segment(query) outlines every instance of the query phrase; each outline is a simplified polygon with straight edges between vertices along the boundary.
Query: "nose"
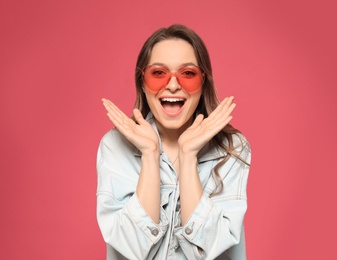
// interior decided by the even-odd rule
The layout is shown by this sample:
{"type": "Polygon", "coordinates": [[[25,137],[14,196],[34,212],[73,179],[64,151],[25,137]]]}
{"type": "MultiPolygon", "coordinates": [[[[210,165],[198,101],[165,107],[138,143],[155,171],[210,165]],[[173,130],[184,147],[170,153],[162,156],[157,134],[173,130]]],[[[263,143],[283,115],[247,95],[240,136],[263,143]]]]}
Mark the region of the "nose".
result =
{"type": "Polygon", "coordinates": [[[172,92],[176,92],[176,91],[181,89],[181,87],[176,76],[174,75],[172,75],[168,82],[167,87],[166,85],[166,89],[170,90],[172,92]]]}

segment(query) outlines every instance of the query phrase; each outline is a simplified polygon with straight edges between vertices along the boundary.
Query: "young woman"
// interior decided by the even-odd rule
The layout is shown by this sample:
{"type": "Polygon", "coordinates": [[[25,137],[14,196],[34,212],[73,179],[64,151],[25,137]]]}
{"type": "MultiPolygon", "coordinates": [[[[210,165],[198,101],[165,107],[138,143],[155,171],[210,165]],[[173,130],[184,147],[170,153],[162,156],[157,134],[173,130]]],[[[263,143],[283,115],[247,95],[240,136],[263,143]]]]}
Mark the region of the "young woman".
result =
{"type": "Polygon", "coordinates": [[[135,77],[137,96],[132,119],[125,115],[117,106],[107,99],[103,99],[103,104],[111,121],[116,126],[103,137],[98,150],[97,166],[98,176],[97,205],[97,218],[104,239],[107,244],[107,259],[175,259],[246,259],[243,222],[247,206],[246,190],[250,159],[250,148],[244,136],[230,125],[231,115],[234,108],[233,97],[226,98],[220,103],[217,96],[212,76],[211,64],[207,50],[203,42],[195,32],[180,24],[157,30],[149,37],[143,46],[138,57],[135,77]]]}

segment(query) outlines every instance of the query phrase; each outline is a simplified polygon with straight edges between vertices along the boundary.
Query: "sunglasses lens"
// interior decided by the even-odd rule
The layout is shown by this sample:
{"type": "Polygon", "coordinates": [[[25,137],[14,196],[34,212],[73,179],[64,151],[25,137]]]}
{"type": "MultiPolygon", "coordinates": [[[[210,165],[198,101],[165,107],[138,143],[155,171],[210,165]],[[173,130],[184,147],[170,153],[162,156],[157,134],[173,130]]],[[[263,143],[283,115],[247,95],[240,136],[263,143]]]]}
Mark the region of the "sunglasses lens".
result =
{"type": "Polygon", "coordinates": [[[203,82],[203,76],[199,68],[195,66],[187,66],[180,69],[177,74],[177,77],[182,88],[189,92],[194,92],[200,88],[203,82]]]}
{"type": "Polygon", "coordinates": [[[158,91],[167,85],[168,81],[171,77],[170,72],[166,67],[160,66],[150,66],[146,67],[143,74],[144,74],[144,82],[147,87],[153,91],[158,91]]]}
{"type": "Polygon", "coordinates": [[[158,91],[166,86],[169,82],[170,79],[174,74],[177,78],[178,82],[182,88],[189,92],[193,92],[199,89],[203,82],[203,75],[198,67],[194,66],[187,66],[179,69],[177,73],[172,74],[167,67],[163,66],[147,66],[143,72],[144,83],[150,90],[154,91],[158,91]]]}

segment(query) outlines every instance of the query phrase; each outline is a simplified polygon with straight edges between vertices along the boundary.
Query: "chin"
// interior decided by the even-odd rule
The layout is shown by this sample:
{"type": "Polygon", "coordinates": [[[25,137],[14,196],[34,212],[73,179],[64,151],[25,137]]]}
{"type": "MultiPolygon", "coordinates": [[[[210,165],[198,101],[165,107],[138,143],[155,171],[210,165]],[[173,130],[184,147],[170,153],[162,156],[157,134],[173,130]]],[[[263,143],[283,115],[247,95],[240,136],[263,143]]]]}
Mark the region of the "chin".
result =
{"type": "Polygon", "coordinates": [[[178,117],[160,118],[157,120],[165,129],[172,130],[187,129],[192,123],[193,113],[191,116],[187,118],[187,117],[180,118],[178,117]]]}

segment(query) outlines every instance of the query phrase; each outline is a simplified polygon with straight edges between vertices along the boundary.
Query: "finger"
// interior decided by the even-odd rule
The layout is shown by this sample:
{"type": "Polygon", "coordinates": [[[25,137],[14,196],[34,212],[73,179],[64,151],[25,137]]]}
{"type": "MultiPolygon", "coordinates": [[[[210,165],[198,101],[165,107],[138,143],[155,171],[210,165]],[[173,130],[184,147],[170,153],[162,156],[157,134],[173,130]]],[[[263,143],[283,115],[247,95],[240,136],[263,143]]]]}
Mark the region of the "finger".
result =
{"type": "Polygon", "coordinates": [[[219,131],[222,129],[232,120],[233,116],[231,115],[236,106],[236,104],[232,103],[228,108],[224,109],[221,110],[218,114],[212,121],[211,123],[213,124],[211,127],[219,131]]]}
{"type": "Polygon", "coordinates": [[[219,115],[221,118],[225,118],[231,115],[234,110],[236,106],[236,105],[237,104],[233,103],[231,104],[230,105],[230,106],[223,108],[219,114],[219,115]]]}
{"type": "Polygon", "coordinates": [[[105,99],[101,101],[103,101],[103,104],[107,111],[108,112],[107,115],[112,122],[115,126],[117,128],[121,130],[123,129],[128,130],[134,124],[133,120],[132,120],[128,117],[113,103],[109,100],[105,99]]]}
{"type": "Polygon", "coordinates": [[[105,100],[104,99],[103,104],[106,109],[108,113],[121,123],[126,120],[129,120],[129,117],[128,117],[113,103],[109,100],[105,100]]]}
{"type": "Polygon", "coordinates": [[[193,123],[189,128],[191,129],[198,126],[199,125],[200,125],[204,118],[204,115],[202,114],[198,114],[193,123]]]}
{"type": "Polygon", "coordinates": [[[223,127],[219,130],[222,130],[225,126],[229,124],[229,123],[233,118],[233,116],[229,116],[224,120],[224,124],[223,127]]]}
{"type": "Polygon", "coordinates": [[[104,98],[102,98],[102,103],[106,110],[107,111],[107,115],[114,125],[116,126],[116,122],[118,125],[117,119],[115,119],[115,116],[117,116],[113,114],[115,114],[113,107],[112,109],[112,103],[111,101],[104,98]]]}
{"type": "Polygon", "coordinates": [[[217,109],[212,112],[212,117],[210,117],[204,120],[203,125],[209,134],[214,133],[216,134],[220,131],[232,120],[233,116],[231,116],[231,114],[236,106],[236,104],[232,103],[233,99],[233,97],[231,97],[221,102],[217,109]]]}
{"type": "Polygon", "coordinates": [[[219,105],[212,113],[213,114],[211,118],[212,120],[216,122],[219,121],[223,121],[223,119],[229,116],[232,112],[236,106],[235,102],[234,104],[233,101],[234,97],[231,97],[224,99],[219,105]]]}
{"type": "Polygon", "coordinates": [[[113,103],[109,100],[105,99],[102,99],[102,102],[104,106],[107,110],[111,109],[113,107],[113,103]]]}
{"type": "Polygon", "coordinates": [[[224,108],[228,109],[230,107],[234,104],[233,101],[234,101],[234,97],[233,96],[229,97],[229,98],[225,103],[224,108]]]}
{"type": "Polygon", "coordinates": [[[222,107],[224,106],[225,102],[227,102],[228,98],[227,96],[215,109],[216,110],[212,111],[212,113],[206,118],[211,119],[214,117],[215,117],[215,116],[222,107]]]}
{"type": "Polygon", "coordinates": [[[219,110],[222,111],[219,113],[221,113],[229,108],[233,103],[234,97],[232,96],[230,97],[229,97],[225,99],[221,102],[219,106],[219,110]]]}
{"type": "Polygon", "coordinates": [[[114,104],[110,101],[106,99],[102,99],[102,101],[103,105],[108,112],[111,110],[112,110],[112,104],[114,104]]]}
{"type": "Polygon", "coordinates": [[[147,123],[147,122],[144,118],[140,111],[137,109],[133,109],[133,114],[135,119],[137,123],[141,125],[145,123],[147,123]]]}
{"type": "Polygon", "coordinates": [[[104,99],[103,104],[107,110],[109,112],[113,112],[117,114],[122,114],[122,111],[113,103],[109,100],[105,100],[104,99]]]}

